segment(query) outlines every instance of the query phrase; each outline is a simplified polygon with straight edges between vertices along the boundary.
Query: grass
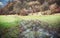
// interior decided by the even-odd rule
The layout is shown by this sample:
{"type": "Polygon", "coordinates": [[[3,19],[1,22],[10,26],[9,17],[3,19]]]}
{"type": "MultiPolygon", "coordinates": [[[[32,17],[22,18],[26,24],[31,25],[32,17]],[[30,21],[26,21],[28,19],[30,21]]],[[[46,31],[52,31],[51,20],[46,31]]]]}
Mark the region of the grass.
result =
{"type": "MultiPolygon", "coordinates": [[[[19,36],[20,30],[19,26],[18,26],[21,21],[24,20],[37,20],[37,19],[41,21],[47,22],[49,25],[49,26],[54,28],[55,26],[56,28],[60,27],[60,15],[51,15],[39,16],[20,16],[14,15],[10,15],[4,16],[6,15],[0,15],[0,32],[1,30],[0,35],[5,37],[2,38],[17,38],[19,36]],[[16,28],[16,26],[17,26],[17,27],[16,28]]],[[[43,22],[42,25],[44,25],[43,22]]],[[[27,33],[30,34],[31,34],[32,33],[27,33]]],[[[22,24],[23,24],[23,23],[22,22],[22,24]]],[[[33,33],[32,34],[33,36],[33,33]]],[[[31,36],[32,35],[30,35],[30,36],[31,36]]]]}
{"type": "Polygon", "coordinates": [[[4,16],[6,15],[1,15],[0,18],[0,28],[3,27],[10,28],[8,27],[13,27],[19,24],[17,23],[20,22],[22,20],[36,20],[36,19],[47,22],[48,23],[50,23],[48,24],[54,26],[58,27],[58,24],[60,27],[60,15],[49,15],[37,16],[22,16],[14,15],[10,15],[4,16]]]}

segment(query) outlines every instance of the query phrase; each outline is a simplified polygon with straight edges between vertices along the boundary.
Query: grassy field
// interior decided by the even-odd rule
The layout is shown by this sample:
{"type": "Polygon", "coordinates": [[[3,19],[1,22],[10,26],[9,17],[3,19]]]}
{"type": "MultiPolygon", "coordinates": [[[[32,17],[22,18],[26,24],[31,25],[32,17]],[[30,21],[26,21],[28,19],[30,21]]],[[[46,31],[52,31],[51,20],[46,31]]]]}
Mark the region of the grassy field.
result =
{"type": "Polygon", "coordinates": [[[60,25],[60,15],[50,15],[46,16],[48,15],[42,16],[22,16],[14,15],[10,15],[4,16],[6,15],[1,15],[0,18],[0,27],[3,27],[1,26],[6,27],[10,27],[18,25],[18,22],[22,20],[38,20],[36,19],[47,22],[51,25],[55,26],[56,25],[60,25]]]}
{"type": "MultiPolygon", "coordinates": [[[[0,34],[1,38],[17,38],[21,36],[19,36],[20,32],[20,29],[21,31],[20,26],[22,22],[22,26],[24,23],[25,22],[26,22],[27,19],[27,21],[28,25],[27,23],[28,27],[30,23],[34,21],[32,21],[28,22],[28,20],[40,20],[38,21],[44,22],[43,24],[42,22],[43,28],[44,26],[45,28],[45,24],[44,24],[46,21],[46,23],[50,24],[47,26],[50,26],[46,28],[48,29],[50,27],[55,28],[59,28],[60,26],[60,15],[50,15],[38,16],[22,16],[14,15],[10,15],[4,16],[6,15],[0,15],[0,34]],[[23,22],[22,21],[22,20],[25,21],[23,22]]],[[[28,38],[30,36],[30,38],[32,34],[33,35],[34,32],[30,33],[32,32],[28,33],[29,34],[30,34],[29,36],[28,34],[28,38]]],[[[35,23],[33,24],[31,25],[33,25],[36,23],[39,24],[35,21],[35,23]]],[[[24,26],[25,26],[26,25],[24,25],[24,26]]],[[[40,26],[41,26],[41,25],[40,24],[40,26]]],[[[31,28],[31,27],[30,26],[30,28],[31,28]]],[[[27,29],[28,31],[28,28],[27,29]]],[[[26,32],[26,31],[25,30],[25,32],[26,32]]],[[[25,33],[25,35],[26,35],[26,34],[25,33]]],[[[55,37],[55,36],[54,35],[54,37],[55,37]]],[[[33,38],[34,37],[32,37],[32,38],[33,38]]]]}

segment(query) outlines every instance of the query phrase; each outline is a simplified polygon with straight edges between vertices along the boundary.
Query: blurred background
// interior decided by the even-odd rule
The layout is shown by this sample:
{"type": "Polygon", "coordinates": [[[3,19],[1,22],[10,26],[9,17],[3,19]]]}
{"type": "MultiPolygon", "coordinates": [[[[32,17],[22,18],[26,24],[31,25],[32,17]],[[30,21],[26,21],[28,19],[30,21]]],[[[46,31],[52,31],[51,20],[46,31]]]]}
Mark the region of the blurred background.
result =
{"type": "Polygon", "coordinates": [[[60,13],[60,2],[59,4],[60,0],[0,0],[0,15],[16,15],[14,14],[19,15],[25,16],[28,15],[51,15],[56,13],[60,13]]]}

